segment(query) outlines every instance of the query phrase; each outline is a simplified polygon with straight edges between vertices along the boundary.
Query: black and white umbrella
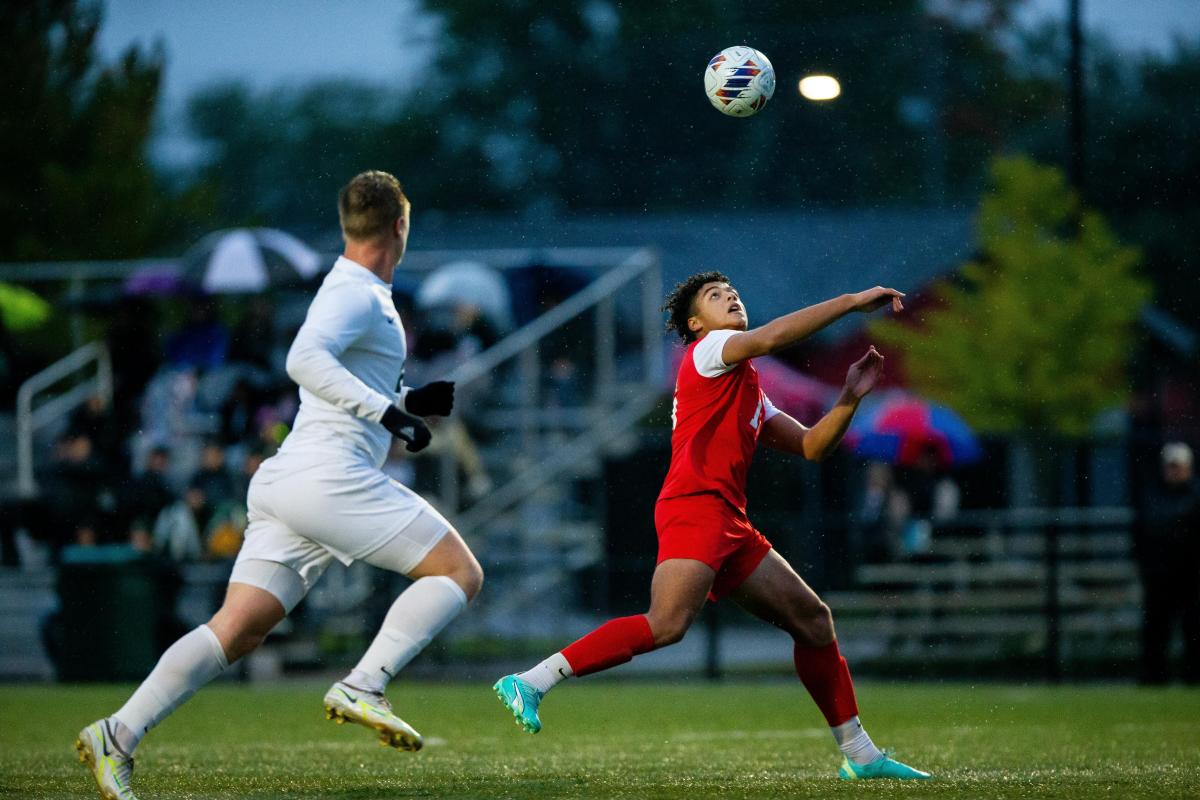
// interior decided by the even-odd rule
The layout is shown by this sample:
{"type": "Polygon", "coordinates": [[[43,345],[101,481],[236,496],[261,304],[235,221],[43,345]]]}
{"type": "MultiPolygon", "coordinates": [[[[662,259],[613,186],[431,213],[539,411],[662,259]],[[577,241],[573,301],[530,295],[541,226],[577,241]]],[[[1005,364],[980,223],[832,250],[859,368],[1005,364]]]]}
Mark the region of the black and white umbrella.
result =
{"type": "Polygon", "coordinates": [[[211,294],[255,293],[271,288],[293,286],[310,280],[318,274],[322,259],[316,251],[292,235],[276,229],[254,228],[217,231],[203,238],[184,255],[184,279],[211,294]]]}

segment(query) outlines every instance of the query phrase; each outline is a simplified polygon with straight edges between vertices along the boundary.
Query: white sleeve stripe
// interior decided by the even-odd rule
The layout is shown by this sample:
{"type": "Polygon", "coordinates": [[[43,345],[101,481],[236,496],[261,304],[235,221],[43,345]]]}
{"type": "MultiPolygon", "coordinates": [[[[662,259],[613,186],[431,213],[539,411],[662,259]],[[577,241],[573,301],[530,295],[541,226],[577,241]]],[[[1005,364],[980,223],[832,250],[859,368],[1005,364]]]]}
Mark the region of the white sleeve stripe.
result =
{"type": "Polygon", "coordinates": [[[765,393],[762,394],[764,408],[763,421],[765,422],[782,412],[776,407],[765,393]]]}
{"type": "Polygon", "coordinates": [[[707,378],[716,378],[730,371],[733,367],[725,363],[722,356],[724,344],[733,336],[740,332],[735,330],[718,330],[707,334],[693,349],[693,359],[695,368],[700,375],[707,378]]]}

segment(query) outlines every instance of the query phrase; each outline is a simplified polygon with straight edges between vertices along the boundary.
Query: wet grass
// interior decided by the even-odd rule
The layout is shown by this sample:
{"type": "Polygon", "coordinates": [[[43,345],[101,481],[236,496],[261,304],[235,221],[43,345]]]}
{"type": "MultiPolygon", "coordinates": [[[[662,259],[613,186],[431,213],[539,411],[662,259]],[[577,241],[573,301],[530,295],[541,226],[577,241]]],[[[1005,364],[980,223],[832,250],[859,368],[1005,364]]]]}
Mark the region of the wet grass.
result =
{"type": "MultiPolygon", "coordinates": [[[[900,759],[936,773],[935,782],[847,784],[834,778],[839,758],[819,715],[801,688],[788,682],[636,683],[597,680],[566,684],[543,704],[544,732],[533,737],[520,731],[486,685],[398,683],[390,693],[399,713],[427,737],[427,747],[416,755],[380,748],[369,731],[324,721],[320,701],[325,685],[287,684],[274,689],[221,684],[204,690],[148,737],[139,750],[135,785],[140,798],[382,798],[386,797],[649,798],[903,797],[908,798],[1200,798],[1200,691],[1112,686],[1058,688],[952,684],[862,684],[859,693],[864,722],[878,744],[895,749],[900,759]]],[[[131,688],[126,686],[0,686],[0,796],[30,798],[98,797],[71,747],[78,728],[120,705],[131,688]]]]}

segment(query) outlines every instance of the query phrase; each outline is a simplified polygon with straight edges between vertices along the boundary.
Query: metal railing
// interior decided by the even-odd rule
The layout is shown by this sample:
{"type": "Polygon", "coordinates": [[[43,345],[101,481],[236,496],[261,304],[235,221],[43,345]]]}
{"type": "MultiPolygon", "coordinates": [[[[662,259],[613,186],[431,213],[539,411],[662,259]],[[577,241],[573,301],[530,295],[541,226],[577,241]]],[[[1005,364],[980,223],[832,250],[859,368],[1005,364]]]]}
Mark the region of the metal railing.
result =
{"type": "MultiPolygon", "coordinates": [[[[1015,508],[964,511],[932,524],[932,539],[917,559],[858,565],[848,587],[827,593],[849,647],[872,641],[868,649],[883,660],[895,661],[915,651],[929,664],[942,657],[963,659],[1000,659],[1005,647],[1017,647],[1031,670],[1039,670],[1049,682],[1060,680],[1067,662],[1129,659],[1139,620],[1140,588],[1132,551],[1132,531],[1137,515],[1132,507],[1114,507],[1015,508]]],[[[831,518],[825,527],[853,531],[857,526],[851,519],[843,526],[831,518]]]]}
{"type": "Polygon", "coordinates": [[[96,341],[87,344],[27,379],[18,390],[16,402],[17,491],[24,497],[34,496],[37,491],[34,469],[33,440],[38,430],[67,415],[93,395],[98,394],[111,405],[113,386],[111,359],[104,342],[96,341]],[[66,379],[84,372],[94,366],[94,374],[61,393],[34,407],[38,395],[66,379]]]}
{"type": "Polygon", "coordinates": [[[446,377],[463,390],[513,367],[515,405],[490,417],[514,436],[522,454],[531,460],[492,491],[469,506],[464,506],[455,455],[448,451],[441,456],[440,501],[462,531],[471,532],[553,480],[567,466],[601,450],[612,436],[631,427],[652,408],[660,393],[663,362],[659,307],[662,286],[661,269],[657,256],[648,248],[628,251],[618,265],[575,294],[476,357],[459,366],[446,377]],[[546,410],[541,393],[544,370],[539,348],[546,340],[589,312],[593,314],[593,362],[588,370],[589,398],[580,407],[546,410]],[[623,383],[619,379],[617,297],[632,286],[639,293],[638,322],[641,350],[636,379],[623,383]]]}

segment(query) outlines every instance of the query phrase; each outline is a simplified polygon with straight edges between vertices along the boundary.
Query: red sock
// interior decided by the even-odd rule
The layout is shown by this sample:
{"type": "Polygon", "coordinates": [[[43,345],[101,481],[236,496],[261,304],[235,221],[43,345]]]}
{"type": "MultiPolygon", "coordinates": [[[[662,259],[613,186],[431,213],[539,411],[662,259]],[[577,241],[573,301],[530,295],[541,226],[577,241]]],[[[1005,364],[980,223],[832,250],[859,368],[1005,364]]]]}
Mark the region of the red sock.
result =
{"type": "Polygon", "coordinates": [[[561,651],[577,677],[604,670],[629,661],[633,656],[652,650],[654,646],[653,634],[645,615],[636,615],[611,620],[568,646],[561,651]]]}
{"type": "Polygon", "coordinates": [[[797,674],[825,717],[830,727],[840,725],[858,714],[858,710],[852,682],[846,660],[841,656],[836,640],[825,646],[816,648],[796,646],[794,650],[794,661],[797,674]]]}

